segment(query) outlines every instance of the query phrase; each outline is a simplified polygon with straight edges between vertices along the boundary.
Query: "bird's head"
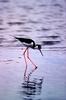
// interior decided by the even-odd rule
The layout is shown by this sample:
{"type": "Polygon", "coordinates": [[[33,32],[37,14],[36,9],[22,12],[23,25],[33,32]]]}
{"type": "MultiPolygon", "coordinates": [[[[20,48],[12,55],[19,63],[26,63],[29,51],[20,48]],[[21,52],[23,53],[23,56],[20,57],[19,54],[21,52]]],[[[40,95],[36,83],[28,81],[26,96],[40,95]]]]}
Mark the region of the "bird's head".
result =
{"type": "Polygon", "coordinates": [[[37,44],[37,46],[36,44],[37,48],[40,52],[43,57],[43,54],[41,50],[41,45],[37,44]]]}

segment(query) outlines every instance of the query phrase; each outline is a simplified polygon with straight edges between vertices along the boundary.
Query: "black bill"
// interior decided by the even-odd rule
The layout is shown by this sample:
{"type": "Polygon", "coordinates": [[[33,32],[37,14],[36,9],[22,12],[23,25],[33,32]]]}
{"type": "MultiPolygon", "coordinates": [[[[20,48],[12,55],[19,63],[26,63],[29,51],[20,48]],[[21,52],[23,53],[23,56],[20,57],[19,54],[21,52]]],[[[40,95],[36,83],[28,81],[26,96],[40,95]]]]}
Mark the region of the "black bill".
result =
{"type": "Polygon", "coordinates": [[[43,57],[43,54],[40,48],[39,50],[40,52],[43,57]]]}

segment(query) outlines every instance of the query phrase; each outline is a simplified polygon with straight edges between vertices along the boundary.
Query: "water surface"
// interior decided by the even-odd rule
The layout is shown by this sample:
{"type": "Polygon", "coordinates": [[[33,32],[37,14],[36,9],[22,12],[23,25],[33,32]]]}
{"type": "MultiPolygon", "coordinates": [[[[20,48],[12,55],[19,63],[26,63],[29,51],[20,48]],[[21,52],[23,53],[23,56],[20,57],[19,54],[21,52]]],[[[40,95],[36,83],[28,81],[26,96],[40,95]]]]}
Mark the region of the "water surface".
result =
{"type": "MultiPolygon", "coordinates": [[[[66,100],[66,1],[64,0],[33,0],[29,1],[25,0],[0,0],[0,100],[45,100],[66,100]],[[22,46],[23,45],[12,36],[25,37],[33,39],[36,43],[38,43],[42,45],[42,51],[44,56],[42,57],[38,50],[34,50],[30,49],[30,55],[31,57],[37,65],[38,67],[32,74],[29,81],[25,81],[24,78],[25,64],[23,55],[23,50],[21,50],[22,46]]],[[[31,63],[29,61],[28,63],[28,68],[27,75],[33,68],[31,63]]]]}

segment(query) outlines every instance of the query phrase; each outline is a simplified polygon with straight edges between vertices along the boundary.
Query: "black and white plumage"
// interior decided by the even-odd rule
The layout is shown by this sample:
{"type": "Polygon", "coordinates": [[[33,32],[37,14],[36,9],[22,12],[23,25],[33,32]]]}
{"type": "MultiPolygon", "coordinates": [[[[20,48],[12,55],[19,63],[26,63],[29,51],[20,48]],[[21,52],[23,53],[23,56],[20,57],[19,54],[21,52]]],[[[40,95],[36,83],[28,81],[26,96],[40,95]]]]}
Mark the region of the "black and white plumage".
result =
{"type": "Polygon", "coordinates": [[[38,49],[40,52],[43,57],[43,55],[41,51],[41,45],[35,43],[35,41],[31,39],[27,38],[26,38],[14,37],[21,42],[26,48],[23,54],[24,55],[24,59],[26,64],[26,68],[24,74],[24,80],[26,78],[27,68],[27,58],[28,58],[30,62],[31,62],[34,67],[34,69],[29,73],[28,78],[29,80],[29,76],[37,69],[37,67],[30,58],[29,55],[29,48],[36,49],[38,49]],[[27,55],[27,56],[26,57],[26,55],[27,55]]]}
{"type": "Polygon", "coordinates": [[[35,41],[31,39],[25,38],[14,37],[17,39],[26,47],[28,48],[37,49],[39,50],[42,56],[43,56],[41,49],[41,45],[35,43],[35,41]]]}

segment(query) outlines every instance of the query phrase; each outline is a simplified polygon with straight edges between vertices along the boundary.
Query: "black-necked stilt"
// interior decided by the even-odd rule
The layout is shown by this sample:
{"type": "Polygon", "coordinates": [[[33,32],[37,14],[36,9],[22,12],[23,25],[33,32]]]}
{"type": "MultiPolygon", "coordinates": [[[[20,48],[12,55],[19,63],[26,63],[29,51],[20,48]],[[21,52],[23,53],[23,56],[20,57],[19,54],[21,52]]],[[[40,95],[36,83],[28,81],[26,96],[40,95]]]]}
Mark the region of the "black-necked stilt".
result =
{"type": "Polygon", "coordinates": [[[30,74],[28,75],[31,75],[34,70],[38,68],[37,67],[30,58],[29,55],[29,50],[28,52],[29,48],[36,49],[38,49],[40,52],[43,57],[43,55],[41,49],[41,45],[35,43],[35,41],[31,39],[26,38],[14,37],[17,39],[22,43],[23,43],[23,44],[26,48],[23,54],[24,56],[25,61],[26,65],[25,73],[24,74],[24,78],[26,75],[27,67],[27,63],[25,54],[27,54],[27,57],[33,65],[34,67],[34,68],[30,74]]]}

